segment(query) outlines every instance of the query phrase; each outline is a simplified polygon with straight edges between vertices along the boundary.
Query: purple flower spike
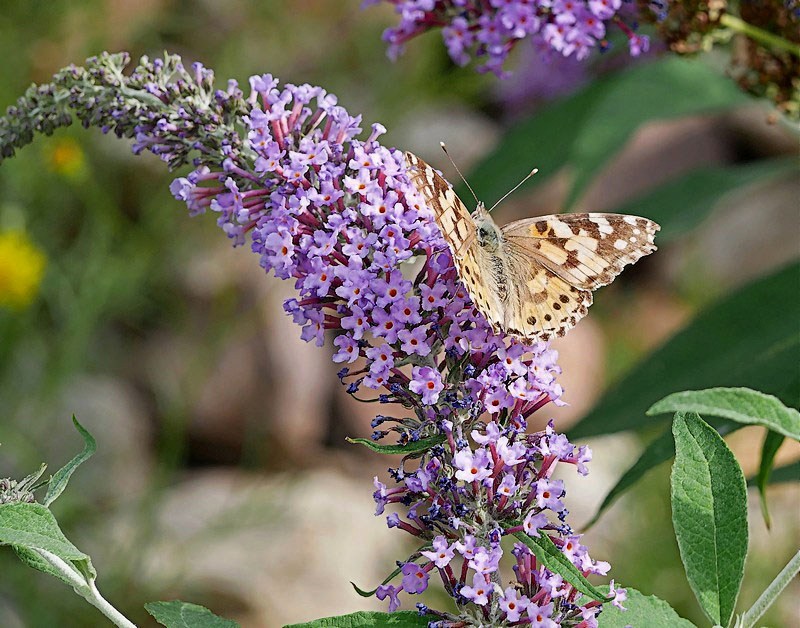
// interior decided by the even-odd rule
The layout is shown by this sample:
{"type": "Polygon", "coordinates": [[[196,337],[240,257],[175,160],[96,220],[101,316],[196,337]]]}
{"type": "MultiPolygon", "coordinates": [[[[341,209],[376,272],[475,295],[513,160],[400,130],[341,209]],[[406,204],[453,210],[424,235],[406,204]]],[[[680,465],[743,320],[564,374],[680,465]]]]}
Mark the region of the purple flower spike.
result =
{"type": "MultiPolygon", "coordinates": [[[[584,575],[608,573],[609,563],[593,560],[566,522],[564,480],[552,478],[558,464],[570,464],[582,475],[592,454],[586,447],[576,447],[550,425],[543,431],[526,433],[529,418],[548,403],[561,403],[556,352],[543,343],[528,345],[492,332],[457,277],[450,252],[429,209],[409,179],[403,154],[376,141],[386,129],[374,124],[366,141],[359,140],[363,122],[337,104],[337,99],[319,87],[283,85],[269,74],[251,78],[247,97],[231,82],[225,91],[214,89],[212,72],[196,64],[188,71],[177,57],[143,61],[129,74],[125,55],[105,55],[57,75],[53,85],[31,89],[9,119],[0,120],[0,157],[26,142],[34,130],[51,130],[70,121],[59,116],[65,100],[83,122],[135,139],[134,151],[149,150],[174,167],[193,161],[196,170],[172,183],[171,191],[194,215],[213,211],[222,230],[235,246],[248,243],[266,271],[293,282],[297,294],[284,302],[284,310],[300,328],[302,339],[328,347],[347,392],[381,403],[382,413],[372,421],[374,442],[391,433],[409,454],[391,473],[392,487],[375,477],[373,498],[388,527],[413,535],[419,549],[401,563],[402,584],[379,586],[375,594],[393,610],[400,608],[399,592],[420,593],[429,587],[430,575],[438,576],[458,607],[457,625],[595,626],[601,603],[587,600],[560,575],[543,567],[524,543],[515,544],[509,556],[501,542],[504,536],[523,533],[540,540],[545,535],[584,575]],[[510,582],[503,563],[512,563],[516,582],[504,591],[499,584],[510,582]]],[[[489,58],[500,59],[507,53],[507,35],[557,30],[562,47],[590,45],[571,33],[578,26],[599,34],[599,16],[616,9],[615,1],[587,3],[576,0],[531,1],[407,0],[408,19],[416,20],[449,5],[467,22],[459,36],[463,51],[475,43],[489,58]]],[[[413,25],[389,38],[396,47],[420,29],[413,25]]],[[[624,590],[614,588],[614,604],[622,605],[624,590]]]]}

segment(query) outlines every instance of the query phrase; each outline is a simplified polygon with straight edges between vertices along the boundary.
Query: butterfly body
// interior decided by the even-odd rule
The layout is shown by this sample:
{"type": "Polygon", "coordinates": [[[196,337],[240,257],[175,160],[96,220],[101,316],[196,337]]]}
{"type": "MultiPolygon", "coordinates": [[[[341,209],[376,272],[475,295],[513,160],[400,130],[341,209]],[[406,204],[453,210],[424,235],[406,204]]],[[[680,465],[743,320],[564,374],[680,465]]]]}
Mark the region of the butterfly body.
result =
{"type": "Polygon", "coordinates": [[[592,290],[611,282],[626,265],[655,250],[654,235],[660,226],[645,218],[612,214],[592,213],[552,215],[515,221],[501,227],[496,224],[481,202],[472,215],[444,179],[422,160],[410,153],[405,153],[411,179],[433,210],[438,225],[451,251],[459,277],[465,285],[477,309],[495,329],[529,341],[544,340],[563,335],[585,315],[592,302],[592,290]]]}

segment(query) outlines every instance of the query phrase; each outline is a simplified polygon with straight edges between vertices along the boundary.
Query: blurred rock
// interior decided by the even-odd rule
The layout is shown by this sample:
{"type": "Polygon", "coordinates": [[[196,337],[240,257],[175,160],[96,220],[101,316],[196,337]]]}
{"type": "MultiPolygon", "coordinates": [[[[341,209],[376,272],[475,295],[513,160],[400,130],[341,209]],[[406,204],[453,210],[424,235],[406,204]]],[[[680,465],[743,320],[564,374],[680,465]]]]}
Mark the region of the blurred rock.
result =
{"type": "Polygon", "coordinates": [[[109,377],[85,375],[74,379],[66,386],[50,424],[49,441],[58,445],[64,458],[59,460],[48,459],[50,472],[54,472],[83,449],[83,441],[68,418],[73,415],[97,440],[97,452],[87,463],[83,464],[73,478],[67,490],[79,495],[80,487],[91,487],[84,490],[85,497],[96,503],[118,504],[136,500],[148,489],[153,469],[152,429],[146,411],[146,407],[138,393],[125,381],[109,377]]]}
{"type": "Polygon", "coordinates": [[[142,574],[148,586],[163,592],[164,599],[185,596],[186,591],[203,600],[227,600],[227,608],[215,604],[214,612],[236,619],[245,627],[274,627],[324,616],[385,607],[373,598],[361,598],[353,591],[350,580],[367,589],[377,585],[403,551],[397,548],[398,533],[390,531],[382,520],[373,517],[372,486],[368,478],[353,480],[332,472],[312,472],[295,475],[282,474],[266,478],[235,471],[217,470],[199,473],[170,489],[164,496],[142,574]]]}

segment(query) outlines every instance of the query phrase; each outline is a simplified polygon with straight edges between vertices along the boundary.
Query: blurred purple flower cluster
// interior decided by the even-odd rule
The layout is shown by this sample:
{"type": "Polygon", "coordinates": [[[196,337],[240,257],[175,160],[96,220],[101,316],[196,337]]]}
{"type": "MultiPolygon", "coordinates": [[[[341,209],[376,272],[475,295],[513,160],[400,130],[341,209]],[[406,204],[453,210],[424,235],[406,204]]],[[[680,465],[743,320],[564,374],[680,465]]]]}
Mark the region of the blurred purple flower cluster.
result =
{"type": "MultiPolygon", "coordinates": [[[[423,545],[398,568],[402,583],[378,588],[376,594],[397,609],[399,592],[419,593],[428,587],[428,572],[436,568],[459,609],[457,614],[437,612],[443,626],[459,626],[468,621],[592,627],[602,599],[581,576],[606,573],[609,565],[592,561],[565,521],[564,483],[551,477],[558,462],[574,464],[582,474],[592,454],[586,447],[575,447],[552,429],[527,435],[527,418],[549,402],[562,403],[555,352],[542,342],[530,345],[494,333],[472,304],[455,271],[451,255],[428,208],[409,179],[402,151],[384,147],[376,139],[386,130],[376,123],[366,141],[358,140],[362,122],[337,104],[336,98],[315,86],[279,85],[271,75],[252,77],[247,99],[233,80],[224,91],[215,89],[212,72],[198,64],[187,71],[177,56],[141,61],[130,75],[123,74],[127,55],[104,55],[87,61],[87,68],[70,67],[58,74],[51,85],[32,87],[0,124],[0,154],[9,155],[39,132],[70,124],[64,102],[85,124],[135,139],[134,151],[149,150],[173,167],[193,161],[194,172],[175,180],[170,189],[195,215],[211,210],[234,245],[249,242],[266,270],[294,282],[298,295],[283,306],[302,329],[302,338],[322,346],[327,335],[333,336],[333,361],[344,364],[338,375],[354,397],[366,389],[396,416],[378,415],[373,422],[375,442],[394,432],[397,445],[370,445],[406,455],[401,466],[390,471],[396,485],[390,488],[375,478],[378,515],[388,503],[402,508],[387,515],[388,524],[415,535],[423,545]],[[500,587],[501,538],[511,533],[521,541],[513,550],[516,585],[500,587]],[[569,585],[537,557],[548,550],[574,566],[569,585]]],[[[624,599],[624,589],[614,593],[616,604],[624,599]]]]}
{"type": "Polygon", "coordinates": [[[608,44],[605,38],[609,24],[617,25],[628,38],[630,55],[637,56],[648,49],[650,40],[645,36],[637,35],[632,27],[624,22],[620,14],[624,0],[364,0],[364,7],[384,1],[394,4],[401,23],[384,31],[384,39],[389,45],[389,56],[394,59],[401,53],[406,42],[416,36],[433,28],[440,28],[450,57],[459,65],[467,65],[473,56],[484,60],[478,71],[490,71],[500,76],[508,75],[503,68],[508,55],[519,40],[530,38],[536,46],[548,49],[567,57],[574,55],[578,60],[585,59],[596,48],[605,49],[608,44]]]}

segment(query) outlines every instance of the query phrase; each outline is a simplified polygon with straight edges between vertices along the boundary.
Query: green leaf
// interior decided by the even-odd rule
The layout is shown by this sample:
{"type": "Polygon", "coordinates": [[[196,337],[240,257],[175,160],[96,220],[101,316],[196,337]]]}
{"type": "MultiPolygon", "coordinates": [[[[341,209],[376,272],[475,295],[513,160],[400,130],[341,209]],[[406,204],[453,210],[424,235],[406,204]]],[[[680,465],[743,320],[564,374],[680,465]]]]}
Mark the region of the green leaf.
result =
{"type": "MultiPolygon", "coordinates": [[[[367,591],[362,589],[355,584],[351,580],[350,584],[358,594],[362,597],[370,597],[374,595],[377,591],[377,587],[371,591],[367,591]]],[[[401,571],[401,567],[396,567],[391,574],[384,579],[382,583],[384,585],[388,583],[398,575],[401,571]]]]}
{"type": "Polygon", "coordinates": [[[694,624],[687,620],[680,617],[668,603],[655,596],[647,596],[632,588],[627,588],[627,600],[623,602],[625,612],[610,604],[604,604],[602,613],[598,617],[598,628],[625,628],[631,626],[653,628],[693,628],[694,624]]]}
{"type": "Polygon", "coordinates": [[[639,215],[653,220],[662,226],[656,241],[660,245],[675,240],[704,221],[720,200],[733,191],[756,182],[766,180],[797,168],[795,160],[771,159],[740,165],[705,168],[692,171],[686,175],[658,186],[644,195],[634,199],[615,209],[616,213],[639,215]]]}
{"type": "MultiPolygon", "coordinates": [[[[792,463],[773,469],[768,480],[770,484],[776,484],[794,482],[800,482],[800,460],[792,463]]],[[[748,486],[757,486],[758,477],[755,476],[748,479],[748,486]]]]}
{"type": "Polygon", "coordinates": [[[581,126],[581,130],[571,151],[570,159],[574,175],[573,184],[566,205],[571,206],[580,196],[601,168],[618,153],[637,129],[648,121],[666,119],[731,108],[747,101],[746,96],[727,78],[697,60],[665,56],[659,61],[635,67],[628,71],[614,76],[612,88],[597,100],[581,126]]]}
{"type": "Polygon", "coordinates": [[[355,444],[362,444],[373,451],[384,454],[398,454],[407,455],[426,451],[436,445],[443,443],[447,438],[443,435],[439,435],[411,442],[405,445],[379,445],[370,439],[364,438],[346,438],[347,442],[355,444]]]}
{"type": "Polygon", "coordinates": [[[513,536],[523,542],[533,553],[539,562],[552,572],[560,575],[577,590],[597,601],[606,601],[607,597],[596,587],[590,583],[564,553],[559,550],[547,533],[541,533],[539,537],[531,537],[523,531],[513,532],[513,536]]]}
{"type": "Polygon", "coordinates": [[[11,546],[23,564],[54,577],[60,580],[69,586],[74,585],[62,573],[54,568],[51,564],[46,561],[37,553],[24,547],[18,546],[11,546]]]}
{"type": "Polygon", "coordinates": [[[219,617],[203,606],[180,601],[158,602],[145,603],[145,608],[151,616],[155,618],[157,622],[168,628],[236,628],[240,625],[237,622],[219,617]]]}
{"type": "Polygon", "coordinates": [[[726,418],[744,424],[755,424],[796,440],[800,440],[800,411],[787,407],[776,397],[746,388],[724,388],[720,387],[703,390],[676,392],[659,401],[649,408],[647,412],[648,416],[678,412],[692,412],[726,418]]]}
{"type": "Polygon", "coordinates": [[[639,428],[658,419],[647,419],[644,414],[652,404],[673,392],[697,388],[745,386],[777,397],[787,406],[796,407],[800,398],[800,373],[797,368],[800,358],[800,292],[797,288],[800,277],[800,264],[794,263],[768,276],[750,283],[708,308],[607,391],[593,410],[568,432],[570,439],[639,428]]]}
{"type": "Polygon", "coordinates": [[[63,535],[54,516],[46,507],[37,503],[0,504],[0,545],[11,545],[31,549],[44,549],[58,556],[66,561],[85,560],[89,557],[79,550],[63,535]]]}
{"type": "Polygon", "coordinates": [[[288,625],[283,628],[381,628],[385,627],[400,628],[426,628],[430,622],[439,619],[433,616],[420,616],[416,611],[399,611],[391,613],[362,611],[351,614],[335,617],[322,618],[310,622],[288,625]]]}
{"type": "Polygon", "coordinates": [[[77,455],[53,475],[49,483],[48,490],[43,502],[43,506],[48,506],[56,500],[66,487],[70,478],[73,473],[80,465],[91,457],[96,452],[96,442],[92,435],[81,425],[73,415],[72,420],[75,427],[83,438],[84,442],[84,448],[82,452],[77,455]]]}
{"type": "Polygon", "coordinates": [[[773,431],[767,431],[762,446],[761,460],[757,477],[757,484],[759,492],[761,512],[767,529],[771,529],[771,519],[769,513],[766,493],[766,489],[771,474],[776,454],[786,437],[773,431]]]}
{"type": "Polygon", "coordinates": [[[747,504],[746,487],[742,471],[734,456],[718,433],[695,413],[677,412],[673,421],[676,455],[671,478],[672,517],[681,557],[689,583],[704,611],[715,624],[726,626],[733,615],[742,579],[748,543],[747,504]]]}

